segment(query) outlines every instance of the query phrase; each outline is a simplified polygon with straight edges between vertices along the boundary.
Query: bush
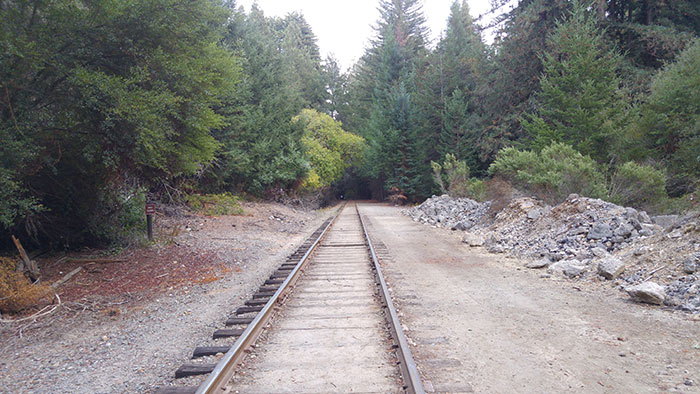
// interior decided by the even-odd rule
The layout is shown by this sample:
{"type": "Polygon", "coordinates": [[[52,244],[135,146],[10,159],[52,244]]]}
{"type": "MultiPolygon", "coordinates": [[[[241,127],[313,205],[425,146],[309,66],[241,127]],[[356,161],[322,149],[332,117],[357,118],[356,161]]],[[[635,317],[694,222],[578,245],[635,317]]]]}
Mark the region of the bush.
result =
{"type": "Polygon", "coordinates": [[[447,153],[443,165],[435,162],[431,162],[435,182],[440,186],[442,192],[456,198],[467,197],[481,202],[486,197],[486,188],[482,181],[475,178],[469,178],[470,170],[464,161],[457,160],[455,155],[447,153]]]}
{"type": "Polygon", "coordinates": [[[498,153],[496,159],[489,168],[489,174],[501,177],[518,188],[551,202],[562,202],[571,192],[594,198],[600,198],[605,197],[605,179],[595,161],[588,156],[584,156],[567,144],[553,143],[540,152],[522,151],[512,148],[505,148],[498,153]]]}
{"type": "Polygon", "coordinates": [[[240,198],[229,193],[224,193],[220,194],[212,194],[202,195],[194,194],[186,196],[187,205],[191,208],[207,216],[238,215],[242,215],[244,211],[240,204],[240,198]]]}
{"type": "Polygon", "coordinates": [[[7,258],[0,258],[0,312],[5,313],[16,313],[36,305],[43,299],[51,296],[51,287],[43,284],[33,284],[21,273],[15,272],[15,267],[16,263],[12,260],[7,258]]]}
{"type": "Polygon", "coordinates": [[[664,172],[648,165],[642,165],[632,162],[627,162],[618,168],[611,181],[610,192],[611,199],[618,204],[648,209],[668,199],[668,196],[665,190],[666,177],[664,172]]]}
{"type": "Polygon", "coordinates": [[[144,209],[146,202],[146,191],[142,188],[134,188],[124,185],[118,188],[111,187],[104,189],[96,199],[98,202],[94,208],[99,213],[88,219],[88,228],[95,239],[107,243],[123,245],[139,241],[145,234],[145,222],[144,209]]]}

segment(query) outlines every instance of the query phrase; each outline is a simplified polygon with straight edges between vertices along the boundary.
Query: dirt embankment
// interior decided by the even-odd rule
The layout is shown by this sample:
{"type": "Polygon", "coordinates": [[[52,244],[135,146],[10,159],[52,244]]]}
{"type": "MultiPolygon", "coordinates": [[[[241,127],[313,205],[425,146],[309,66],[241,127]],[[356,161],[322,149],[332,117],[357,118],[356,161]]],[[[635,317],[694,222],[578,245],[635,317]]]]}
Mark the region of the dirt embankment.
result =
{"type": "Polygon", "coordinates": [[[667,216],[651,217],[645,212],[599,200],[572,195],[560,205],[551,206],[532,198],[516,198],[498,212],[489,212],[490,203],[479,203],[466,199],[453,199],[447,196],[433,197],[422,204],[404,212],[415,220],[438,227],[445,227],[454,230],[466,230],[463,241],[474,247],[485,247],[490,253],[506,253],[525,260],[527,268],[547,270],[543,277],[557,276],[614,286],[629,293],[636,300],[695,313],[700,313],[700,215],[696,213],[679,216],[667,216]]]}

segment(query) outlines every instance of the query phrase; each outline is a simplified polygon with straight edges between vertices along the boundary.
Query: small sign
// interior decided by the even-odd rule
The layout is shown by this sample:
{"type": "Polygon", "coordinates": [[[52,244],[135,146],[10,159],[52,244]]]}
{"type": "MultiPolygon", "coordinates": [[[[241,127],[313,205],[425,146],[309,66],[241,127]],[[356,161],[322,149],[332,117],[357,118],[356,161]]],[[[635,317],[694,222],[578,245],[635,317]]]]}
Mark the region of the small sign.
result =
{"type": "Polygon", "coordinates": [[[145,214],[148,215],[154,215],[156,211],[155,209],[155,205],[153,204],[146,204],[145,207],[145,214]]]}

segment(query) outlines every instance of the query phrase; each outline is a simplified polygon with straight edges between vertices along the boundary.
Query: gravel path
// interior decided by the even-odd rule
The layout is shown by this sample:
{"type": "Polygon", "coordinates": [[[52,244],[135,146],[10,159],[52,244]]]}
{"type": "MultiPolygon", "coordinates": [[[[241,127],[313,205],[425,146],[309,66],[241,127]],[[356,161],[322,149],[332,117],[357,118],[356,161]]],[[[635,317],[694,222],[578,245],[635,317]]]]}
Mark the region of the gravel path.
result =
{"type": "Polygon", "coordinates": [[[302,212],[276,204],[256,204],[246,203],[246,216],[202,219],[186,226],[186,230],[172,241],[203,252],[215,252],[227,273],[223,279],[203,284],[184,284],[163,289],[154,297],[133,297],[144,300],[128,302],[130,296],[113,304],[101,299],[98,307],[87,302],[70,304],[69,309],[63,306],[56,313],[25,328],[19,337],[19,324],[0,326],[0,392],[20,393],[150,393],[157,386],[172,382],[175,369],[189,358],[194,347],[207,342],[214,330],[223,327],[223,322],[233,309],[241,305],[286,257],[328,217],[331,211],[302,212]]]}
{"type": "Polygon", "coordinates": [[[472,248],[462,243],[458,233],[422,225],[401,214],[398,208],[375,204],[363,204],[359,211],[369,219],[371,234],[380,251],[384,270],[415,358],[428,392],[523,393],[659,393],[672,392],[697,393],[700,382],[700,323],[695,316],[680,312],[666,312],[650,306],[631,303],[626,296],[613,289],[604,289],[589,283],[559,278],[542,279],[539,272],[523,268],[523,262],[500,255],[487,254],[483,248],[472,248]]]}

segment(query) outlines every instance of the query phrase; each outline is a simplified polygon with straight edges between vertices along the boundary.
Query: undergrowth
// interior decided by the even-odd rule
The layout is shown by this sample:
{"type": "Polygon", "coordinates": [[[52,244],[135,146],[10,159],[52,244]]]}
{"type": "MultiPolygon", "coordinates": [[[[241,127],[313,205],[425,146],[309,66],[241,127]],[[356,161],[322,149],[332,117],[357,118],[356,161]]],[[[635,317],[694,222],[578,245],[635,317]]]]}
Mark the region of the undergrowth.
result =
{"type": "Polygon", "coordinates": [[[186,201],[187,205],[194,210],[207,216],[240,215],[244,214],[244,211],[240,203],[241,199],[237,196],[235,196],[230,193],[223,193],[221,194],[207,194],[203,195],[197,194],[186,195],[186,201]]]}

